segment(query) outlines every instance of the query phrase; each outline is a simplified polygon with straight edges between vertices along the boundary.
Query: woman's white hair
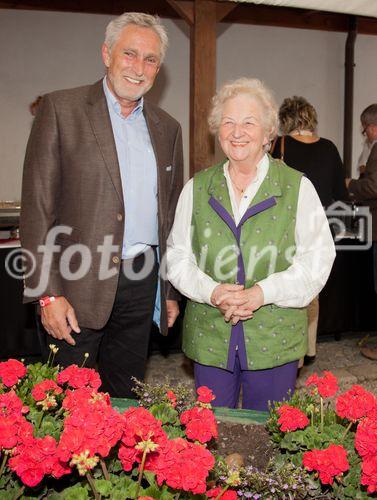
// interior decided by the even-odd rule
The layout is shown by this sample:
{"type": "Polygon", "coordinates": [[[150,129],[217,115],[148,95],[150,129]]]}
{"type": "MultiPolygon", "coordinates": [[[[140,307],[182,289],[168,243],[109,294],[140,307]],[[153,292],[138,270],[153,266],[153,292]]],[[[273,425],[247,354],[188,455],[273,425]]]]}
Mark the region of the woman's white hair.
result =
{"type": "Polygon", "coordinates": [[[225,83],[215,95],[212,99],[212,106],[209,114],[208,121],[210,132],[215,135],[218,133],[221,121],[223,108],[225,101],[241,94],[245,94],[255,99],[261,104],[263,111],[263,127],[270,141],[276,136],[278,128],[278,108],[275,99],[271,90],[265,86],[263,82],[258,79],[243,77],[230,82],[225,83]]]}
{"type": "Polygon", "coordinates": [[[116,18],[107,25],[105,37],[105,43],[110,51],[119,38],[122,31],[125,27],[131,24],[142,27],[149,28],[155,31],[159,37],[161,44],[161,58],[160,62],[163,62],[168,45],[168,37],[166,29],[161,22],[158,16],[155,16],[144,13],[132,12],[127,12],[116,18]]]}

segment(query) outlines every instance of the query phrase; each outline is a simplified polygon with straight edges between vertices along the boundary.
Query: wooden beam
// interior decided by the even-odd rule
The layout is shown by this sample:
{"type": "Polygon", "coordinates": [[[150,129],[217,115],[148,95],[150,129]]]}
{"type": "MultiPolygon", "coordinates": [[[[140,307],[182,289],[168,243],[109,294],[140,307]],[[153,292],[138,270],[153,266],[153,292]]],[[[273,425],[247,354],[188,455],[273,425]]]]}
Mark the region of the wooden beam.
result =
{"type": "Polygon", "coordinates": [[[30,10],[60,11],[65,12],[76,12],[117,15],[127,11],[132,12],[144,12],[166,18],[177,18],[181,17],[177,13],[174,8],[169,5],[166,0],[111,0],[105,2],[102,0],[0,0],[0,8],[30,10]]]}
{"type": "MultiPolygon", "coordinates": [[[[248,24],[329,31],[348,32],[348,15],[342,14],[292,8],[251,4],[247,3],[228,2],[216,1],[217,18],[218,22],[241,23],[248,24]]],[[[0,8],[55,11],[77,12],[96,13],[117,15],[127,11],[145,12],[169,18],[178,18],[182,17],[172,5],[171,0],[109,0],[105,2],[101,0],[0,0],[0,8]]],[[[377,35],[377,18],[358,16],[358,34],[377,35]]],[[[187,4],[191,4],[193,0],[175,0],[186,15],[190,9],[187,4]]]]}
{"type": "Polygon", "coordinates": [[[176,11],[178,15],[184,19],[189,25],[193,25],[194,23],[194,5],[193,1],[171,0],[166,0],[169,5],[176,11]]]}
{"type": "Polygon", "coordinates": [[[343,157],[343,161],[346,174],[346,177],[352,177],[352,145],[353,125],[354,81],[355,53],[355,43],[358,29],[357,16],[349,16],[349,30],[346,42],[345,53],[345,79],[344,102],[344,112],[343,157]]]}
{"type": "MultiPolygon", "coordinates": [[[[310,29],[326,31],[347,32],[349,27],[348,22],[349,17],[347,14],[333,13],[293,8],[238,3],[235,8],[223,18],[222,22],[249,24],[265,26],[285,27],[289,28],[310,29]]],[[[366,34],[377,35],[377,19],[368,17],[358,16],[358,34],[366,34]]]]}
{"type": "Polygon", "coordinates": [[[236,2],[217,2],[216,5],[216,18],[217,22],[221,22],[223,19],[225,17],[238,6],[236,2]]]}
{"type": "Polygon", "coordinates": [[[214,158],[214,138],[210,135],[208,130],[207,119],[212,97],[215,93],[216,83],[216,2],[212,0],[194,0],[195,23],[191,28],[190,75],[190,176],[194,175],[198,171],[213,164],[214,158]]]}

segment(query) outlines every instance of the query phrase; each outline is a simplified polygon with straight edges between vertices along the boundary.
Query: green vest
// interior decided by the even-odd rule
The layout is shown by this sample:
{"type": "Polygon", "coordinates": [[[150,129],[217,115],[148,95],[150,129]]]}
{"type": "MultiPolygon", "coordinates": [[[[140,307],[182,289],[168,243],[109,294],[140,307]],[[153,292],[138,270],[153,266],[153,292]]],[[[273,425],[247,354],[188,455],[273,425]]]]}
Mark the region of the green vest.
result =
{"type": "MultiPolygon", "coordinates": [[[[274,197],[276,201],[275,205],[249,218],[242,226],[241,231],[240,246],[245,268],[245,287],[249,288],[272,273],[286,270],[290,265],[295,249],[295,232],[297,204],[302,173],[288,167],[282,161],[269,158],[269,169],[265,178],[252,202],[252,207],[269,198],[274,197]]],[[[221,204],[233,218],[233,214],[222,163],[196,174],[194,178],[192,226],[192,247],[198,266],[218,283],[237,283],[238,246],[236,238],[228,226],[209,204],[211,196],[221,204]]],[[[256,311],[252,319],[243,322],[248,370],[268,369],[299,359],[305,355],[307,346],[307,319],[306,308],[282,308],[270,303],[256,311]]],[[[201,364],[223,368],[227,367],[228,349],[232,327],[230,323],[225,323],[221,312],[213,306],[192,301],[188,301],[185,314],[183,333],[183,351],[188,357],[201,364]]]]}

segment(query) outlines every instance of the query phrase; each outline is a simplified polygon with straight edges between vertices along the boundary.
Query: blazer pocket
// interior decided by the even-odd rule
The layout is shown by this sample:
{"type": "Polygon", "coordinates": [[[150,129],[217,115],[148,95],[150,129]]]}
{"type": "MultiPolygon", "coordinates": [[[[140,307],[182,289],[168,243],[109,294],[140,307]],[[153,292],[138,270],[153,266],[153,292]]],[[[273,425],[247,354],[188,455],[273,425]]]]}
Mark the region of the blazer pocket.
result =
{"type": "Polygon", "coordinates": [[[71,246],[69,245],[80,243],[81,239],[81,232],[80,230],[76,228],[72,228],[72,230],[71,234],[62,233],[58,233],[55,240],[56,244],[66,247],[71,246]]]}

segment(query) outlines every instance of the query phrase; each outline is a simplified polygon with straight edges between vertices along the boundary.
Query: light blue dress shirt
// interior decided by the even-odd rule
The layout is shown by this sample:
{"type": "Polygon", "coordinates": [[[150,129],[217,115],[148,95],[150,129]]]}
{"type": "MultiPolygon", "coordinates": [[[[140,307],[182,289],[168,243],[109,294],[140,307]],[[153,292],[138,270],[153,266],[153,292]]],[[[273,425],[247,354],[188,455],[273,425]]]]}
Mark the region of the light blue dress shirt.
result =
{"type": "MultiPolygon", "coordinates": [[[[158,233],[157,168],[155,156],[145,118],[143,114],[143,98],[140,99],[136,107],[129,116],[125,117],[121,114],[121,107],[115,96],[110,91],[105,77],[102,81],[109,111],[120,169],[125,212],[123,245],[122,250],[122,259],[128,259],[146,251],[149,246],[158,246],[158,233]]],[[[160,287],[158,283],[154,316],[153,320],[159,327],[160,321],[160,287]]]]}
{"type": "Polygon", "coordinates": [[[121,177],[125,212],[124,235],[122,253],[122,259],[127,259],[144,252],[150,246],[158,246],[157,185],[157,170],[156,161],[145,118],[143,114],[143,97],[139,100],[138,104],[129,116],[125,117],[121,114],[121,107],[115,96],[109,90],[105,77],[103,81],[104,90],[107,101],[116,147],[121,177]]]}

